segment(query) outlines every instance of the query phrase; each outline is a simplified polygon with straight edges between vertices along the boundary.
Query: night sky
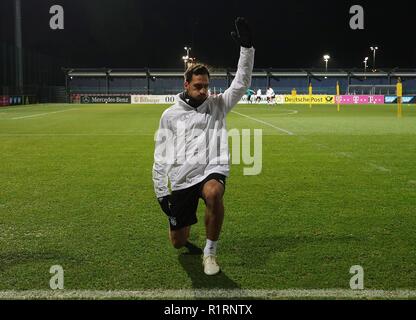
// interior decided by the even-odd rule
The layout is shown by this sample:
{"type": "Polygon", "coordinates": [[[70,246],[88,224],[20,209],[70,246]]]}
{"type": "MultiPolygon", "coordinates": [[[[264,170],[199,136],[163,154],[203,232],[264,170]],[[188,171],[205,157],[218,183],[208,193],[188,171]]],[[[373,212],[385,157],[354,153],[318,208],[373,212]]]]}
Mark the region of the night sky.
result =
{"type": "MultiPolygon", "coordinates": [[[[200,61],[215,67],[235,67],[239,50],[230,36],[235,17],[244,15],[252,26],[256,50],[255,68],[299,68],[324,67],[323,53],[331,54],[329,68],[362,68],[364,56],[370,56],[369,67],[373,60],[368,46],[379,45],[376,60],[379,67],[416,68],[416,49],[414,31],[416,27],[415,14],[412,10],[411,1],[346,1],[342,0],[322,1],[267,1],[263,0],[247,1],[204,1],[120,0],[22,0],[24,48],[55,57],[66,57],[70,67],[181,68],[185,45],[192,46],[192,54],[200,61]],[[65,12],[65,30],[51,30],[49,26],[49,8],[55,4],[63,5],[65,12]],[[350,15],[349,8],[355,4],[363,5],[365,12],[365,30],[351,30],[349,26],[350,15]]],[[[13,43],[13,0],[1,0],[1,38],[3,42],[13,43]]]]}

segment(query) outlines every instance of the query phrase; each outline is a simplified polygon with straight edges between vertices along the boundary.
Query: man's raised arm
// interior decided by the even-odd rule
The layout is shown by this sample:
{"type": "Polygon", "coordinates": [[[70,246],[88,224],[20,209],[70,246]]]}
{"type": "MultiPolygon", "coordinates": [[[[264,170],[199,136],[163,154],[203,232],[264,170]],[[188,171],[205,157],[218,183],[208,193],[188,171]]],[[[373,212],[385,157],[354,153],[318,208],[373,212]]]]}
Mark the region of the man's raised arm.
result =
{"type": "Polygon", "coordinates": [[[244,95],[249,87],[250,87],[253,67],[254,63],[254,57],[255,49],[253,48],[252,35],[248,24],[245,19],[240,17],[235,20],[236,31],[231,33],[232,36],[237,43],[241,46],[237,72],[234,79],[229,87],[222,96],[225,113],[228,113],[240,100],[244,95]]]}

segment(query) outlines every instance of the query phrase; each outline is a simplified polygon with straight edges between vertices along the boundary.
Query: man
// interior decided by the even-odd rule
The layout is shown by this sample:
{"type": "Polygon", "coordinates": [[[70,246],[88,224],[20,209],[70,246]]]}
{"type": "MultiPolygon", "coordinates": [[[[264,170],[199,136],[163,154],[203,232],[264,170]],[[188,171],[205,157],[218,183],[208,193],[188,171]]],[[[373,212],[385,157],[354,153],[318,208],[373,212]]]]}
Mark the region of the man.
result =
{"type": "Polygon", "coordinates": [[[252,95],[256,94],[255,93],[254,90],[253,90],[249,88],[250,89],[247,89],[246,93],[247,97],[247,101],[248,103],[252,103],[252,95]]]}
{"type": "Polygon", "coordinates": [[[269,104],[274,104],[275,96],[274,90],[270,87],[269,86],[266,92],[267,102],[269,104]]]}
{"type": "Polygon", "coordinates": [[[401,79],[399,76],[398,81],[396,87],[396,91],[397,101],[398,109],[397,116],[400,117],[402,116],[402,102],[403,88],[401,79]]]}
{"type": "Polygon", "coordinates": [[[256,102],[259,103],[261,102],[262,96],[262,90],[260,88],[257,90],[256,97],[256,102]]]}
{"type": "MultiPolygon", "coordinates": [[[[293,88],[291,92],[291,94],[294,98],[297,94],[296,88],[293,88]]],[[[310,88],[309,94],[312,95],[311,90],[312,87],[310,85],[309,89],[310,88]]]]}
{"type": "Polygon", "coordinates": [[[250,85],[254,59],[254,52],[251,31],[245,19],[240,17],[235,20],[236,31],[230,34],[241,47],[237,73],[229,88],[223,93],[216,96],[207,96],[210,77],[209,71],[204,65],[198,64],[191,67],[185,72],[184,92],[176,96],[176,103],[167,109],[162,115],[156,138],[153,171],[153,179],[156,196],[163,211],[169,218],[169,235],[172,245],[176,248],[186,247],[190,250],[193,246],[188,240],[191,226],[197,222],[196,214],[199,198],[203,199],[206,206],[205,215],[206,245],[203,251],[203,263],[205,275],[215,275],[221,271],[216,259],[216,251],[224,216],[223,196],[225,189],[225,181],[229,174],[229,156],[225,117],[243,96],[250,85]],[[220,137],[220,149],[216,143],[220,137]],[[168,180],[172,191],[169,193],[168,180]]]}

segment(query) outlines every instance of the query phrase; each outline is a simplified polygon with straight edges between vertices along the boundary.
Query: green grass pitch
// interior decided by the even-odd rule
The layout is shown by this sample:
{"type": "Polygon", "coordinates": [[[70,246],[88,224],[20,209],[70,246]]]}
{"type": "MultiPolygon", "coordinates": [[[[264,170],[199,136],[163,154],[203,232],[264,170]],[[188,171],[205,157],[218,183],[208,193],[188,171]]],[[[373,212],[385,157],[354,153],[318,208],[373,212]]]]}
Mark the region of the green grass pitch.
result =
{"type": "MultiPolygon", "coordinates": [[[[225,218],[218,251],[218,259],[223,271],[218,277],[208,277],[203,274],[200,256],[185,255],[186,250],[176,250],[169,244],[167,221],[155,198],[151,176],[154,143],[153,138],[161,114],[168,105],[59,105],[58,104],[0,108],[0,291],[21,290],[49,290],[50,266],[61,265],[65,273],[65,290],[80,290],[212,289],[321,289],[334,288],[349,289],[350,266],[361,265],[364,269],[365,289],[395,290],[400,289],[416,290],[416,106],[404,105],[402,118],[397,118],[395,105],[342,106],[339,113],[334,105],[288,105],[271,107],[264,105],[239,105],[234,110],[251,118],[230,112],[227,122],[228,129],[263,129],[263,162],[261,175],[243,176],[244,164],[232,165],[225,195],[225,218]],[[290,131],[290,135],[276,128],[290,131]]],[[[203,248],[205,241],[203,218],[204,210],[202,200],[198,210],[199,223],[191,229],[191,241],[203,248]]]]}

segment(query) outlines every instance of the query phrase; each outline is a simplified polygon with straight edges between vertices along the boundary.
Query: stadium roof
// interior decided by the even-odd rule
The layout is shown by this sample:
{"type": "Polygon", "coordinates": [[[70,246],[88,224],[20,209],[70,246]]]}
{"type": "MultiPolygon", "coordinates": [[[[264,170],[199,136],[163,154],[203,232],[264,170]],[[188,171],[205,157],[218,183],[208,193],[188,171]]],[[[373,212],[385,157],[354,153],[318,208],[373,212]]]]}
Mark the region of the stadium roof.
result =
{"type": "MultiPolygon", "coordinates": [[[[416,77],[416,69],[382,68],[375,72],[366,72],[356,69],[328,69],[328,72],[323,69],[253,69],[253,77],[312,77],[385,77],[416,77]]],[[[68,77],[107,77],[105,76],[117,77],[182,77],[184,72],[178,69],[128,69],[106,68],[95,69],[75,68],[65,68],[63,70],[68,77]]],[[[226,77],[235,75],[235,70],[215,70],[211,72],[211,77],[226,77]]]]}

